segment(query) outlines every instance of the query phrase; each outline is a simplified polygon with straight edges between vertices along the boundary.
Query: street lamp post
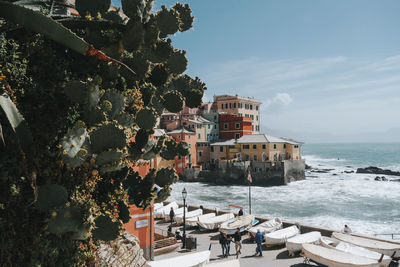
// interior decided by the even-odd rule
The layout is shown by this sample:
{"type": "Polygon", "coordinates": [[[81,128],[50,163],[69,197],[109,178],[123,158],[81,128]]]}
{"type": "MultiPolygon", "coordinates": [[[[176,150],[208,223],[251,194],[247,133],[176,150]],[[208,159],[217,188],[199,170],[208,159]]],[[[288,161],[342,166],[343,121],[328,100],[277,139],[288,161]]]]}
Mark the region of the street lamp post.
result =
{"type": "Polygon", "coordinates": [[[182,192],[183,204],[183,237],[182,248],[186,248],[186,231],[185,227],[186,221],[185,213],[186,207],[186,202],[187,192],[185,188],[184,188],[182,192]]]}

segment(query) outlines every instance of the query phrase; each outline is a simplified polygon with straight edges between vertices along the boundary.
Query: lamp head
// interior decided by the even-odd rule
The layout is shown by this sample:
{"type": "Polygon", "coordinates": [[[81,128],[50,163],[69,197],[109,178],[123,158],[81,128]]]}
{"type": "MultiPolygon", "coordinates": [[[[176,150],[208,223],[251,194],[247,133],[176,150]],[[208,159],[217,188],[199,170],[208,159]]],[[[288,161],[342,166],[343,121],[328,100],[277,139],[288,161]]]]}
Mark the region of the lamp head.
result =
{"type": "Polygon", "coordinates": [[[182,190],[182,195],[183,199],[186,199],[187,196],[187,192],[185,188],[182,190]]]}

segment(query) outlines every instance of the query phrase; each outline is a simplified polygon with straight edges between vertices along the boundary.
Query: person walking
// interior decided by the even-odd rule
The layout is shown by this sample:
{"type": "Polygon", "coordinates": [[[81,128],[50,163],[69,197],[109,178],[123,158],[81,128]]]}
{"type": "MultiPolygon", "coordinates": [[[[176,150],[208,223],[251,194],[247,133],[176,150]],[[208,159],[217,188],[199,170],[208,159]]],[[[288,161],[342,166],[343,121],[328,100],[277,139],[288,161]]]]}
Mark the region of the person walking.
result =
{"type": "Polygon", "coordinates": [[[224,235],[226,242],[226,256],[227,258],[230,254],[230,245],[232,241],[233,243],[232,238],[232,237],[227,235],[225,232],[224,235]]]}
{"type": "Polygon", "coordinates": [[[222,252],[222,256],[223,258],[227,257],[226,253],[227,253],[226,243],[226,239],[224,234],[221,230],[219,238],[219,242],[221,246],[222,252]]]}
{"type": "Polygon", "coordinates": [[[263,233],[260,232],[260,229],[257,229],[257,232],[255,236],[255,241],[257,245],[256,249],[256,253],[255,255],[259,254],[259,256],[263,257],[262,252],[262,242],[264,241],[264,237],[263,233]]]}
{"type": "Polygon", "coordinates": [[[172,206],[169,213],[170,218],[170,222],[172,225],[175,215],[175,213],[173,208],[172,206]]]}
{"type": "Polygon", "coordinates": [[[236,259],[238,259],[239,255],[240,253],[241,255],[241,250],[242,246],[241,241],[240,228],[237,228],[237,229],[234,235],[234,239],[236,252],[236,259]]]}

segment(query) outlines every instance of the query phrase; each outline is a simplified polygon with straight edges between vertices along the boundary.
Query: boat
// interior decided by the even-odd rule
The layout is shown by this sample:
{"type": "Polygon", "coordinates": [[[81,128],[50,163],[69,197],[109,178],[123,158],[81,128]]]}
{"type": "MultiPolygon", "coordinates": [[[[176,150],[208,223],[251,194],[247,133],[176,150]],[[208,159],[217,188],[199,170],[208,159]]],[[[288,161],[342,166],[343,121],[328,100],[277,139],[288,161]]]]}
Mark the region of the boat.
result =
{"type": "Polygon", "coordinates": [[[301,251],[302,249],[302,244],[316,244],[318,245],[320,243],[321,233],[317,231],[313,231],[308,233],[297,235],[286,240],[286,247],[289,253],[289,256],[294,256],[295,254],[296,253],[301,251]]]}
{"type": "Polygon", "coordinates": [[[222,223],[234,219],[234,214],[232,213],[226,213],[215,217],[202,219],[198,221],[198,225],[202,228],[199,229],[213,230],[218,229],[222,223]]]}
{"type": "Polygon", "coordinates": [[[361,247],[389,256],[393,258],[399,258],[400,256],[400,244],[390,243],[392,242],[379,241],[377,240],[364,237],[355,236],[336,232],[334,232],[333,234],[332,232],[332,237],[344,242],[345,242],[361,247]]]}
{"type": "MultiPolygon", "coordinates": [[[[185,213],[185,218],[187,223],[187,219],[194,217],[198,217],[198,216],[202,215],[203,211],[202,209],[195,209],[197,210],[190,211],[185,213]]],[[[177,224],[182,224],[183,222],[183,212],[182,214],[176,215],[174,219],[177,224]]]]}
{"type": "Polygon", "coordinates": [[[207,250],[201,252],[189,253],[183,256],[180,256],[161,260],[153,261],[149,261],[146,263],[152,267],[193,267],[206,266],[207,263],[209,263],[210,254],[211,250],[207,250]]]}
{"type": "Polygon", "coordinates": [[[159,209],[163,207],[163,203],[162,202],[160,203],[154,203],[153,208],[155,213],[158,209],[159,209]]]}
{"type": "Polygon", "coordinates": [[[267,245],[271,246],[284,244],[286,240],[299,234],[300,232],[296,225],[292,225],[294,226],[287,227],[265,235],[265,241],[267,245]]]}
{"type": "Polygon", "coordinates": [[[343,267],[380,267],[381,263],[376,260],[370,259],[365,257],[357,256],[352,254],[337,250],[317,245],[311,244],[302,244],[302,255],[315,263],[320,266],[343,267]]]}
{"type": "Polygon", "coordinates": [[[253,224],[254,220],[254,216],[250,214],[246,214],[241,216],[237,216],[235,220],[223,222],[220,227],[220,231],[229,235],[233,235],[236,231],[238,227],[239,228],[241,232],[245,231],[251,228],[253,224]]]}
{"type": "Polygon", "coordinates": [[[172,208],[173,206],[174,210],[178,208],[178,204],[176,202],[172,202],[167,205],[160,208],[155,211],[154,216],[154,218],[164,218],[164,214],[166,213],[169,214],[171,206],[172,208]]]}
{"type": "MultiPolygon", "coordinates": [[[[174,210],[175,216],[173,217],[177,218],[176,217],[181,215],[183,216],[184,209],[182,206],[181,208],[175,209],[174,210]]],[[[165,212],[163,217],[165,221],[170,221],[170,217],[169,212],[165,212]]],[[[186,206],[185,210],[187,214],[188,213],[187,208],[186,206]]]]}
{"type": "Polygon", "coordinates": [[[279,218],[275,218],[264,222],[249,229],[248,231],[253,239],[258,230],[265,235],[266,234],[273,232],[277,230],[282,229],[282,222],[279,218]]]}
{"type": "Polygon", "coordinates": [[[377,260],[377,261],[381,260],[381,261],[381,265],[382,267],[386,267],[390,264],[392,259],[388,256],[386,255],[381,259],[382,255],[374,251],[369,250],[365,248],[361,247],[332,238],[331,238],[323,236],[321,238],[321,245],[325,247],[330,248],[349,253],[355,255],[377,260]]]}
{"type": "Polygon", "coordinates": [[[216,214],[214,213],[208,213],[200,216],[193,217],[186,220],[186,225],[189,226],[194,227],[198,225],[198,221],[201,220],[211,218],[216,216],[216,214]]]}

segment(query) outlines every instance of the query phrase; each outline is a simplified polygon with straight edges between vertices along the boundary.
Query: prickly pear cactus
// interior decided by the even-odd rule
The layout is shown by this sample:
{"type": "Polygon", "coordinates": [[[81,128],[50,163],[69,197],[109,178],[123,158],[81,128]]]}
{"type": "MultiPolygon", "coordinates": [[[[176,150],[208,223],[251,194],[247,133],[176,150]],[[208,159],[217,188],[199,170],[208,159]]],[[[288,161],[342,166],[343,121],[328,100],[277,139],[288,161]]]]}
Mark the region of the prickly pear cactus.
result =
{"type": "Polygon", "coordinates": [[[81,17],[72,16],[51,18],[53,12],[39,7],[34,10],[46,11],[47,16],[31,10],[20,9],[21,2],[18,9],[9,1],[0,8],[0,96],[6,96],[15,107],[13,114],[0,108],[0,240],[8,240],[0,250],[5,266],[85,266],[92,265],[97,243],[117,239],[124,224],[129,221],[129,205],[147,208],[154,201],[164,201],[170,194],[172,185],[179,178],[172,168],[158,170],[152,169],[147,173],[137,173],[141,166],[157,156],[171,161],[178,156],[186,156],[189,150],[186,145],[164,136],[155,141],[153,135],[157,120],[164,111],[179,112],[184,106],[193,107],[199,106],[206,86],[199,79],[184,75],[188,61],[184,51],[174,49],[170,35],[191,29],[194,20],[188,5],[177,4],[170,8],[164,7],[152,12],[153,0],[122,0],[122,10],[109,10],[111,0],[76,0],[75,6],[81,17]],[[24,124],[24,133],[14,126],[24,124]],[[26,139],[34,142],[22,142],[26,139]]]}

